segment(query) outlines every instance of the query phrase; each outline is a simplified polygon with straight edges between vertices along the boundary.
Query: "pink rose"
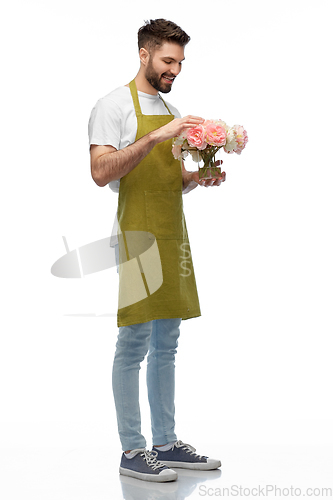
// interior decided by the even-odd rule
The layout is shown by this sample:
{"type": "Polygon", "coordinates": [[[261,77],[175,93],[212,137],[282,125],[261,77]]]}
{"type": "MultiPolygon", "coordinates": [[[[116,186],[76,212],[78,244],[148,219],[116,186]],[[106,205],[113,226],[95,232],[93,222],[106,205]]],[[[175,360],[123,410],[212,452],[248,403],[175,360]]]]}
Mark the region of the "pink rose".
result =
{"type": "Polygon", "coordinates": [[[188,144],[192,147],[194,147],[200,150],[202,150],[206,148],[207,144],[205,140],[205,131],[202,125],[198,125],[198,126],[192,128],[187,131],[187,138],[188,144]]]}
{"type": "Polygon", "coordinates": [[[205,139],[208,144],[215,146],[222,146],[226,144],[227,131],[225,127],[217,121],[208,120],[204,123],[205,131],[206,129],[205,139]]]}

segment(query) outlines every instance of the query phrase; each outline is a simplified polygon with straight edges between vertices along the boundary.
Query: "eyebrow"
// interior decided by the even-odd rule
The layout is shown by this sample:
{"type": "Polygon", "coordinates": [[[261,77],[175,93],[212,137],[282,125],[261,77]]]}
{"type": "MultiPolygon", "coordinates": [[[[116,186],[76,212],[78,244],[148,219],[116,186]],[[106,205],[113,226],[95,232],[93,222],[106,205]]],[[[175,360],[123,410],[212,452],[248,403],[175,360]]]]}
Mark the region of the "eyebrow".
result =
{"type": "MultiPolygon", "coordinates": [[[[164,56],[161,58],[166,59],[168,59],[172,61],[178,62],[178,61],[172,57],[168,56],[164,56]]],[[[183,62],[185,59],[185,57],[180,61],[179,62],[183,62]]]]}

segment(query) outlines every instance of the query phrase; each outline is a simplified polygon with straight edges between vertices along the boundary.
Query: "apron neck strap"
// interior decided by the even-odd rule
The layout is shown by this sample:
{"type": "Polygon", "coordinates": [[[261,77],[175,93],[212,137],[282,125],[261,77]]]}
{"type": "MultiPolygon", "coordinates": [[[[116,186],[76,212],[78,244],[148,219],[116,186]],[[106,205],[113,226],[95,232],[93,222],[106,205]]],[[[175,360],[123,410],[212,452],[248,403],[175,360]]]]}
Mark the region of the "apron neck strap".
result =
{"type": "Polygon", "coordinates": [[[131,93],[135,109],[136,115],[142,115],[141,107],[140,107],[137,90],[135,80],[134,78],[129,84],[129,86],[131,93]]]}
{"type": "MultiPolygon", "coordinates": [[[[135,79],[133,79],[129,84],[129,86],[131,93],[134,105],[135,111],[137,116],[142,114],[142,113],[139,101],[137,89],[135,81],[135,79]]],[[[169,114],[173,116],[169,108],[163,99],[160,94],[158,94],[160,99],[161,99],[169,114]]]]}
{"type": "Polygon", "coordinates": [[[173,115],[170,110],[163,98],[162,98],[160,94],[159,93],[159,97],[162,101],[164,105],[168,111],[170,115],[173,115]]]}

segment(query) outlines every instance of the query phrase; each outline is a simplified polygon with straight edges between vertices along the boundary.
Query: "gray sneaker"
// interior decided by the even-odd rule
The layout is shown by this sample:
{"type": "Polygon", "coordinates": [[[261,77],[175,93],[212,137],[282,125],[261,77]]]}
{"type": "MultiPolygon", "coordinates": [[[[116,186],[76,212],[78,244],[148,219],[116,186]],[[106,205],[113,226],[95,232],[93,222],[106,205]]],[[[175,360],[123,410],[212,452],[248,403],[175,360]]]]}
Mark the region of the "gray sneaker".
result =
{"type": "Polygon", "coordinates": [[[119,470],[120,474],[147,481],[158,482],[162,482],[175,481],[178,477],[177,473],[162,463],[156,460],[157,452],[155,451],[148,451],[144,449],[131,450],[137,454],[131,459],[126,458],[125,454],[123,453],[119,470]]]}
{"type": "Polygon", "coordinates": [[[157,459],[169,467],[182,468],[196,470],[213,470],[219,468],[221,464],[220,460],[211,459],[205,456],[198,455],[195,448],[180,441],[175,442],[171,449],[167,451],[161,451],[154,446],[152,450],[157,452],[157,459]]]}

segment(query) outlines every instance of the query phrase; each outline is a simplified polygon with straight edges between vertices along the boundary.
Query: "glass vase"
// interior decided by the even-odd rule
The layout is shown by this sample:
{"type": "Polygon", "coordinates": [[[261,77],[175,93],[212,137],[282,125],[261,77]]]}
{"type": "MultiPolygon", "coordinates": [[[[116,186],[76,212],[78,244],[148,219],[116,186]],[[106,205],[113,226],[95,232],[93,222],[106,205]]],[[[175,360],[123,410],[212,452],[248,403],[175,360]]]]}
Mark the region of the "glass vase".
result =
{"type": "Polygon", "coordinates": [[[212,151],[207,154],[205,154],[203,160],[198,164],[199,178],[201,180],[206,180],[215,179],[221,177],[221,167],[218,166],[222,164],[221,153],[220,149],[214,151],[212,148],[212,151]]]}

